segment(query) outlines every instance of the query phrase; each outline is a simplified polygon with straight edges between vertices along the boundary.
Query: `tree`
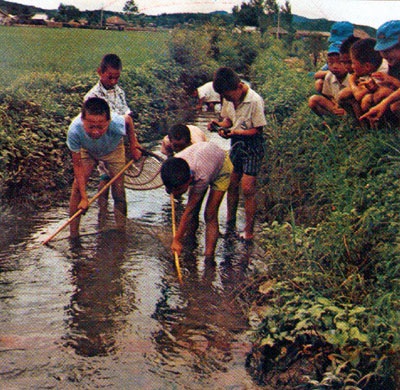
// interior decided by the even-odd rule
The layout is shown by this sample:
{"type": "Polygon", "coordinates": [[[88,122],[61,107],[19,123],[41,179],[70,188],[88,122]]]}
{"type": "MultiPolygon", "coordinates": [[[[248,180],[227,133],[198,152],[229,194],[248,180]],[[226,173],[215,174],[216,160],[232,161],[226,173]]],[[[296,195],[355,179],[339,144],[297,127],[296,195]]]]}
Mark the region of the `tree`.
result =
{"type": "Polygon", "coordinates": [[[81,13],[79,9],[74,6],[65,5],[62,3],[60,3],[57,14],[55,18],[56,21],[67,22],[71,21],[72,20],[79,20],[81,16],[81,13]]]}
{"type": "Polygon", "coordinates": [[[134,18],[139,12],[138,6],[136,4],[134,0],[127,0],[123,8],[123,11],[126,15],[128,20],[133,21],[134,18]]]}

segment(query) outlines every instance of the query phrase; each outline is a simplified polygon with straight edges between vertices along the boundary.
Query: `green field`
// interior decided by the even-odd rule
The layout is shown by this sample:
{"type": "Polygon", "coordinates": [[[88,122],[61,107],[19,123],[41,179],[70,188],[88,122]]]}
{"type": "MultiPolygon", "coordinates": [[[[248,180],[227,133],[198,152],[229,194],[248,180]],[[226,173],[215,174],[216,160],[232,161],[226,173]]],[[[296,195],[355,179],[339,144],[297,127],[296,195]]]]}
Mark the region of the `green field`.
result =
{"type": "Polygon", "coordinates": [[[23,27],[8,27],[0,26],[0,46],[1,50],[0,69],[0,82],[4,85],[9,85],[19,78],[29,76],[32,72],[45,73],[52,72],[84,75],[93,73],[98,65],[101,58],[104,54],[112,52],[120,56],[125,68],[136,66],[151,59],[163,58],[168,52],[167,42],[169,35],[167,31],[155,32],[117,31],[74,29],[64,28],[60,29],[23,27]]]}

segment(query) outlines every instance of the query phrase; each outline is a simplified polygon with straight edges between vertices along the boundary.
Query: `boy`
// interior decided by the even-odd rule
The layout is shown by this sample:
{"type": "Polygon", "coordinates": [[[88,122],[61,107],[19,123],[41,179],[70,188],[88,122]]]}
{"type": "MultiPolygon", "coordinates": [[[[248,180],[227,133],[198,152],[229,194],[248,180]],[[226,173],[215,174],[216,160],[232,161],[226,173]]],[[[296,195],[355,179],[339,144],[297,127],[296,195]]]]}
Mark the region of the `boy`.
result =
{"type": "MultiPolygon", "coordinates": [[[[70,200],[70,216],[74,215],[78,209],[86,210],[88,206],[88,197],[86,191],[86,185],[93,170],[99,161],[104,162],[112,177],[119,173],[125,165],[125,150],[123,138],[127,134],[129,141],[131,155],[135,156],[138,145],[135,134],[129,125],[126,117],[115,114],[111,115],[109,106],[104,99],[94,97],[85,101],[80,114],[72,121],[67,134],[67,146],[71,150],[74,176],[70,200]]],[[[123,175],[112,186],[112,193],[114,200],[114,212],[117,229],[122,231],[125,227],[127,210],[123,175]]],[[[70,235],[73,239],[79,237],[79,228],[80,218],[78,217],[70,223],[70,235]]]]}
{"type": "Polygon", "coordinates": [[[239,198],[239,189],[241,185],[245,203],[245,227],[241,238],[245,240],[252,240],[254,233],[254,222],[256,210],[256,181],[264,156],[264,141],[262,132],[266,122],[264,111],[264,100],[244,82],[240,78],[230,67],[220,67],[215,74],[213,83],[214,89],[224,98],[221,113],[221,121],[213,121],[207,125],[210,131],[215,124],[223,128],[218,131],[220,136],[231,139],[231,146],[230,157],[234,167],[231,177],[231,181],[228,191],[228,207],[227,222],[229,230],[234,230],[236,223],[236,216],[239,198]]]}
{"type": "Polygon", "coordinates": [[[352,45],[350,49],[350,54],[352,66],[354,72],[348,76],[349,85],[339,93],[339,101],[348,101],[351,105],[357,118],[361,117],[361,113],[368,111],[374,105],[378,103],[392,92],[392,89],[376,82],[371,75],[375,72],[380,72],[387,73],[388,69],[386,61],[382,62],[382,58],[378,52],[373,49],[376,43],[375,39],[369,38],[359,40],[352,45]]]}
{"type": "Polygon", "coordinates": [[[321,95],[312,95],[309,99],[308,104],[312,111],[321,116],[329,114],[340,115],[345,115],[345,110],[339,106],[337,100],[339,92],[349,84],[346,79],[348,73],[345,66],[341,61],[340,54],[340,47],[341,43],[337,42],[330,45],[328,52],[328,57],[327,61],[329,70],[325,76],[321,92],[321,95]]]}
{"type": "Polygon", "coordinates": [[[198,142],[203,142],[208,141],[203,131],[199,128],[197,126],[180,124],[175,124],[168,130],[168,135],[164,137],[161,147],[161,153],[167,156],[171,156],[176,153],[182,150],[186,147],[198,142]]]}
{"type": "MultiPolygon", "coordinates": [[[[328,44],[335,44],[340,46],[346,41],[356,37],[353,36],[354,31],[354,27],[352,23],[345,21],[340,22],[335,22],[332,26],[330,32],[330,36],[328,40],[328,44]]],[[[323,81],[329,69],[326,63],[320,70],[316,72],[314,76],[315,82],[315,88],[318,93],[321,93],[323,85],[323,81]]],[[[341,55],[343,50],[340,50],[341,55]]]]}
{"type": "Polygon", "coordinates": [[[202,109],[203,105],[206,105],[207,111],[215,111],[217,105],[221,103],[221,98],[219,94],[214,90],[212,81],[210,81],[201,86],[197,88],[196,92],[199,100],[197,105],[197,109],[200,110],[202,109]]]}
{"type": "Polygon", "coordinates": [[[229,186],[232,164],[227,153],[216,144],[209,142],[198,142],[186,148],[164,162],[161,169],[161,177],[168,193],[178,197],[189,189],[189,193],[187,203],[171,245],[171,249],[180,255],[182,248],[182,240],[186,234],[194,234],[198,226],[198,217],[204,197],[209,187],[210,189],[204,215],[206,227],[205,238],[205,255],[207,259],[213,258],[219,233],[218,218],[218,210],[224,195],[229,186]]]}
{"type": "Polygon", "coordinates": [[[388,73],[376,72],[372,74],[372,77],[383,84],[388,86],[393,89],[393,92],[372,108],[359,119],[368,119],[372,126],[378,123],[384,114],[398,126],[400,115],[400,20],[394,20],[385,23],[377,29],[375,50],[379,52],[382,57],[387,60],[389,68],[388,73]]]}
{"type": "MultiPolygon", "coordinates": [[[[133,121],[130,115],[131,111],[128,106],[126,101],[125,94],[122,88],[117,85],[122,71],[122,60],[115,54],[106,54],[103,57],[97,71],[99,78],[98,83],[84,96],[84,101],[92,97],[97,97],[106,100],[110,108],[111,112],[121,115],[125,115],[127,123],[130,129],[129,131],[134,131],[134,126],[133,121]]],[[[105,191],[99,199],[99,213],[100,225],[104,225],[106,218],[109,191],[105,191]]],[[[106,184],[110,177],[103,163],[101,161],[98,166],[100,177],[99,190],[106,184]]],[[[139,149],[135,149],[133,157],[136,161],[140,158],[141,154],[139,149]]]]}

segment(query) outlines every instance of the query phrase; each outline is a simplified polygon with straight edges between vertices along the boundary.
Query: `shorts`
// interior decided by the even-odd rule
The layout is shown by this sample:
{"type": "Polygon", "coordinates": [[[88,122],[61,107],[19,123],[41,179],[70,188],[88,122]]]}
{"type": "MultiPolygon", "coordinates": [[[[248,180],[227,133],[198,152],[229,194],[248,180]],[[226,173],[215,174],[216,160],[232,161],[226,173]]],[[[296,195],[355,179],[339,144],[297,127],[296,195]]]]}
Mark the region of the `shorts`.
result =
{"type": "Polygon", "coordinates": [[[245,174],[249,176],[257,176],[260,171],[265,154],[263,145],[259,145],[257,148],[253,149],[245,148],[242,144],[238,143],[232,147],[230,154],[231,159],[235,173],[241,174],[245,174]]]}
{"type": "Polygon", "coordinates": [[[228,154],[228,152],[226,152],[226,154],[224,162],[222,167],[216,179],[210,185],[213,190],[225,192],[227,191],[230,183],[230,178],[233,168],[233,167],[232,163],[228,154]]]}
{"type": "Polygon", "coordinates": [[[81,155],[82,163],[86,164],[90,163],[95,165],[100,162],[104,162],[105,167],[108,172],[110,177],[113,177],[119,173],[124,167],[126,163],[124,142],[122,140],[118,145],[114,151],[106,155],[100,157],[94,156],[86,149],[81,149],[81,155]]]}

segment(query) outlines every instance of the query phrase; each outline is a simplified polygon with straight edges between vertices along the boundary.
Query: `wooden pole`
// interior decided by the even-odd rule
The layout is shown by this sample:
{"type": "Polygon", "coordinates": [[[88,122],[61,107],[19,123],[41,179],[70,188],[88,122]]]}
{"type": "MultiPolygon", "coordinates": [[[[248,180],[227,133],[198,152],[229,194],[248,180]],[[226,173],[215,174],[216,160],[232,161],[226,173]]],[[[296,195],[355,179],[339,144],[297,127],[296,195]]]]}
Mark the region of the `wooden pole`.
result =
{"type": "MultiPolygon", "coordinates": [[[[88,203],[88,207],[100,197],[113,183],[121,177],[128,168],[132,165],[134,161],[130,160],[117,175],[114,176],[94,197],[90,199],[88,203]]],[[[45,245],[50,241],[59,233],[66,227],[75,219],[85,211],[81,209],[80,209],[67,220],[62,226],[61,226],[50,236],[43,241],[42,245],[45,245]]]]}
{"type": "MultiPolygon", "coordinates": [[[[172,233],[173,237],[175,237],[176,231],[176,227],[175,208],[174,198],[173,194],[170,194],[171,207],[172,221],[172,233]]],[[[182,277],[179,260],[179,256],[177,252],[175,251],[174,250],[174,255],[175,265],[177,272],[178,279],[181,284],[183,283],[182,277]]]]}

